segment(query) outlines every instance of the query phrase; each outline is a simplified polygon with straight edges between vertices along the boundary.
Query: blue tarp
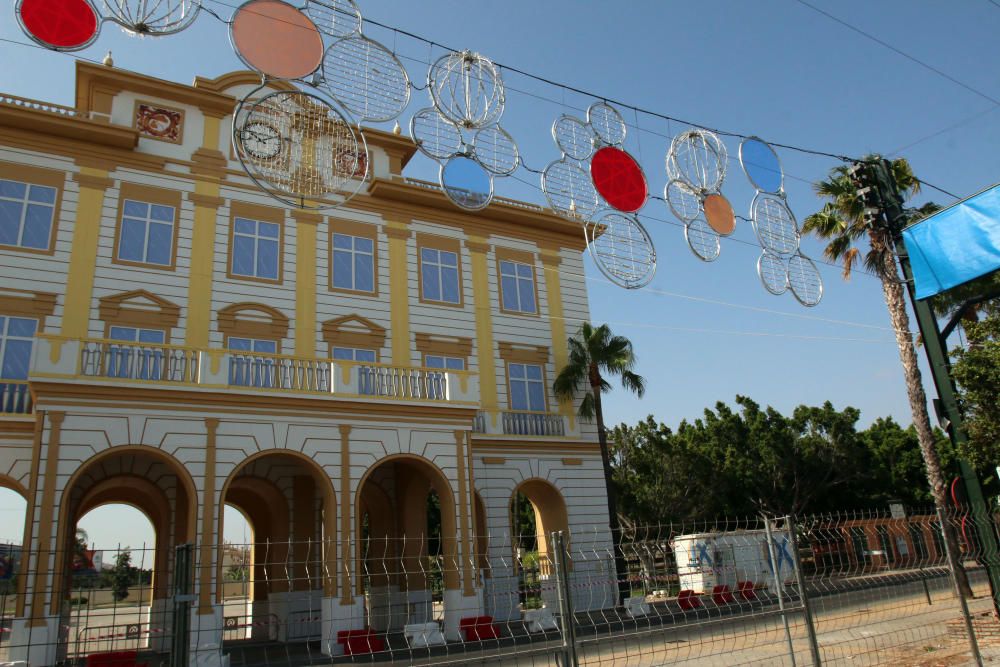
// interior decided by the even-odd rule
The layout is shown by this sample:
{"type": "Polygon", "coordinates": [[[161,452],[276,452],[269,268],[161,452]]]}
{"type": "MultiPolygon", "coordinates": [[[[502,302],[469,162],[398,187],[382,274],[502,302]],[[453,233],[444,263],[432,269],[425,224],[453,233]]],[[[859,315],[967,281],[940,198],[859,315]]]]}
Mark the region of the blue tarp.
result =
{"type": "Polygon", "coordinates": [[[917,299],[927,298],[974,279],[1000,269],[1000,183],[957,204],[932,215],[904,230],[903,235],[913,271],[917,299]]]}

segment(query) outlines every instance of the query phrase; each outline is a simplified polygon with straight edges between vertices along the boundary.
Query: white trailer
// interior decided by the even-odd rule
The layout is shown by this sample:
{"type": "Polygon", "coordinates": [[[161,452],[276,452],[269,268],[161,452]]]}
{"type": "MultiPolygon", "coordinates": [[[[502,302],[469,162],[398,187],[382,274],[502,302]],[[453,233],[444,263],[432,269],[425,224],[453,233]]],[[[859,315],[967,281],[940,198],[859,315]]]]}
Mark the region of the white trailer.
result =
{"type": "MultiPolygon", "coordinates": [[[[738,582],[751,581],[758,587],[775,588],[771,552],[768,548],[766,531],[761,529],[726,532],[699,533],[677,536],[673,541],[673,549],[678,569],[681,590],[691,590],[698,594],[711,594],[716,585],[728,585],[731,591],[738,591],[738,582]]],[[[772,530],[774,560],[777,564],[777,573],[782,586],[794,580],[795,573],[791,542],[787,530],[772,530]]]]}

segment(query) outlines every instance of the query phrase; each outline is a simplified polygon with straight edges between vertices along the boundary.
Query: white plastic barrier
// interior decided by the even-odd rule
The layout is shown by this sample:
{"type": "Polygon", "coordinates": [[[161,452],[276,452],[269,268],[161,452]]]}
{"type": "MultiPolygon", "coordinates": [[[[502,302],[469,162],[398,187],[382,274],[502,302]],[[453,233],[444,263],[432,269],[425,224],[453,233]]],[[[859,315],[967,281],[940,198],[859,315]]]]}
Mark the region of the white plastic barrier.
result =
{"type": "Polygon", "coordinates": [[[445,645],[445,638],[437,622],[429,622],[427,623],[420,623],[408,624],[404,626],[404,635],[408,644],[412,648],[427,647],[435,645],[445,645]]]}
{"type": "Polygon", "coordinates": [[[647,615],[652,611],[644,596],[636,596],[625,599],[625,610],[633,618],[647,615]]]}
{"type": "Polygon", "coordinates": [[[547,607],[541,607],[543,608],[527,610],[524,613],[524,621],[529,632],[543,632],[547,630],[558,630],[558,626],[551,610],[547,607]]]}

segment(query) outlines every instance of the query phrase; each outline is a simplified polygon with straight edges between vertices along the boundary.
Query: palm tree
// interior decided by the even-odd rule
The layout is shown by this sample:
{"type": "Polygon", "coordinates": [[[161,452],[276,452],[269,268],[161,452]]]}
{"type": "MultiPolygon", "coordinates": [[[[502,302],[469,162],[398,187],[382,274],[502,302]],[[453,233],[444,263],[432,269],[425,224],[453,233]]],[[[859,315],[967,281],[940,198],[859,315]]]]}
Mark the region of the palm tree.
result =
{"type": "MultiPolygon", "coordinates": [[[[844,280],[849,279],[854,268],[862,258],[866,268],[880,279],[892,326],[895,332],[913,419],[932,495],[938,508],[944,510],[947,503],[947,485],[936,448],[914,342],[910,332],[910,324],[900,272],[896,259],[892,231],[884,220],[867,221],[864,214],[865,204],[858,195],[845,165],[831,169],[828,179],[814,184],[814,189],[819,196],[828,199],[821,210],[805,219],[802,230],[829,242],[823,252],[830,260],[842,262],[844,280]],[[865,240],[868,246],[866,254],[858,245],[865,240]]],[[[891,161],[892,174],[906,199],[920,192],[920,183],[905,158],[891,161]]],[[[960,552],[953,526],[946,521],[943,527],[953,558],[951,564],[964,594],[971,596],[971,589],[957,556],[960,552]]],[[[914,220],[938,210],[935,204],[926,204],[912,213],[914,220]]],[[[881,159],[873,155],[865,158],[866,163],[881,159]]]]}
{"type": "Polygon", "coordinates": [[[615,552],[615,561],[619,592],[619,602],[631,593],[627,575],[627,570],[621,548],[621,533],[617,508],[616,492],[612,479],[612,471],[602,407],[602,394],[610,391],[612,387],[604,376],[620,376],[623,387],[641,397],[645,390],[645,380],[633,371],[637,360],[630,341],[625,337],[613,335],[608,325],[595,326],[585,321],[575,336],[568,339],[569,351],[568,362],[555,379],[553,389],[556,396],[561,400],[573,400],[582,384],[586,388],[577,415],[586,420],[596,420],[604,473],[609,521],[615,552]]]}

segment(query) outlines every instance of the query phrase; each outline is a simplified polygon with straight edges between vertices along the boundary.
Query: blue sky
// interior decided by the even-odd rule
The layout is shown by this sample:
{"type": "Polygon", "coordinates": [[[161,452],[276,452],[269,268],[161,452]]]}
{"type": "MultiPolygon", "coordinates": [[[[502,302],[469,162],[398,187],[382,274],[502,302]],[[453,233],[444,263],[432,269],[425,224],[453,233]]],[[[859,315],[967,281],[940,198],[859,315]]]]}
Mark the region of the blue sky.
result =
{"type": "MultiPolygon", "coordinates": [[[[1000,114],[992,98],[1000,99],[995,39],[1000,23],[1000,9],[987,0],[941,3],[912,0],[809,2],[943,73],[935,73],[794,0],[710,2],[639,1],[600,3],[571,0],[487,2],[480,0],[360,0],[363,15],[451,47],[473,49],[501,63],[616,100],[720,129],[844,155],[903,150],[918,176],[955,194],[969,195],[999,180],[1000,114]]],[[[606,402],[609,423],[634,422],[650,414],[672,426],[720,400],[731,401],[738,392],[787,412],[798,404],[830,400],[838,407],[860,407],[864,423],[888,414],[907,425],[911,420],[896,348],[878,281],[861,273],[845,283],[836,268],[820,265],[827,290],[821,305],[804,309],[789,295],[774,298],[763,290],[754,271],[758,250],[749,224],[741,222],[715,263],[703,264],[688,251],[681,229],[661,201],[651,200],[639,214],[656,244],[659,267],[654,281],[644,290],[627,291],[608,285],[588,258],[586,265],[592,317],[633,340],[649,390],[642,401],[617,391],[606,402]]],[[[205,14],[187,32],[161,39],[128,37],[110,23],[83,57],[100,60],[111,49],[117,66],[181,82],[241,68],[230,46],[226,26],[205,14]]],[[[501,123],[515,138],[527,165],[538,170],[559,156],[548,131],[560,113],[580,114],[594,99],[506,72],[507,108],[501,123]]],[[[67,104],[73,104],[73,58],[0,41],[0,91],[67,104]]],[[[653,194],[662,194],[668,137],[687,127],[621,108],[631,127],[625,147],[643,164],[653,194]]],[[[808,186],[836,164],[832,159],[781,150],[789,202],[800,221],[821,205],[808,186]]],[[[398,52],[415,83],[424,84],[428,62],[446,51],[369,24],[364,33],[398,52]]],[[[513,178],[497,179],[497,194],[541,202],[537,175],[521,169],[513,178]]],[[[733,158],[723,188],[738,214],[747,215],[753,192],[733,158]]],[[[421,155],[411,163],[410,174],[435,180],[436,165],[421,155]]],[[[0,21],[0,38],[27,43],[13,20],[0,21]]],[[[236,0],[208,0],[207,5],[226,18],[236,0]]],[[[428,104],[426,91],[415,91],[405,117],[428,104]]],[[[821,245],[807,238],[802,250],[820,260],[821,245]]],[[[950,197],[928,189],[922,198],[948,204],[950,197]]],[[[737,141],[724,138],[731,157],[737,154],[737,141]]]]}

